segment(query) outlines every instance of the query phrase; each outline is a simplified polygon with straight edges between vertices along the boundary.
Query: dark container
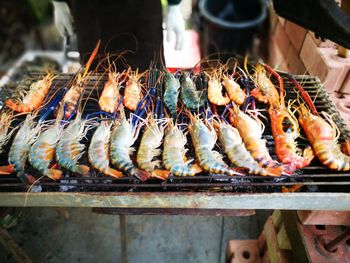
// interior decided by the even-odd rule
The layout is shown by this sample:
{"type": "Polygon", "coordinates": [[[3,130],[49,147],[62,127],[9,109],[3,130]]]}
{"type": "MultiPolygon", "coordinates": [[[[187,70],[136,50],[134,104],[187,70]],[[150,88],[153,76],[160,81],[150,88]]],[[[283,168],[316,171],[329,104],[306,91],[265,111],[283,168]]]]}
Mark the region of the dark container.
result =
{"type": "Polygon", "coordinates": [[[267,14],[267,7],[264,0],[201,0],[199,3],[199,10],[202,17],[202,51],[204,56],[213,55],[208,59],[215,58],[219,58],[224,61],[235,54],[244,55],[249,52],[252,46],[254,36],[257,31],[266,18],[267,14]]]}

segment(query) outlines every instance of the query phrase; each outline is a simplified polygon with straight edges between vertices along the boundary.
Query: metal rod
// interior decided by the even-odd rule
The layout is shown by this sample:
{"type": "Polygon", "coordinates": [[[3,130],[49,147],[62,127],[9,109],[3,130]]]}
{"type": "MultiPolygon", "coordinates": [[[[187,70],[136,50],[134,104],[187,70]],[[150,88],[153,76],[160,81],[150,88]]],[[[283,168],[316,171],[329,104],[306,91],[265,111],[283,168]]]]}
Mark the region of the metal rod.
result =
{"type": "Polygon", "coordinates": [[[348,227],[344,232],[324,246],[328,251],[333,252],[337,249],[338,246],[347,241],[350,237],[350,227],[348,227]]]}

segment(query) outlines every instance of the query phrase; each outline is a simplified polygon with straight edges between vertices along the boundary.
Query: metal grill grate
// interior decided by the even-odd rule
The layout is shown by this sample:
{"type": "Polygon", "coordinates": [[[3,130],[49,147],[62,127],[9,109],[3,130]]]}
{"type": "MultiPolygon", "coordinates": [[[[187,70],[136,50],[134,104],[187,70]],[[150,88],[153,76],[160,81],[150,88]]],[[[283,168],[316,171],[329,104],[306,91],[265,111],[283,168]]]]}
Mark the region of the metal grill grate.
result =
{"type": "MultiPolygon", "coordinates": [[[[271,177],[254,176],[250,175],[232,177],[223,175],[216,175],[204,173],[194,177],[179,177],[171,176],[168,180],[164,181],[156,179],[151,179],[146,182],[141,182],[137,179],[132,177],[125,177],[118,179],[111,178],[92,170],[89,176],[85,177],[67,172],[65,180],[53,181],[48,178],[40,178],[40,175],[30,167],[28,167],[28,172],[40,179],[36,184],[41,186],[43,192],[130,192],[196,192],[205,191],[246,193],[279,192],[282,190],[281,186],[295,186],[301,184],[303,185],[300,191],[307,192],[348,192],[347,188],[350,184],[349,173],[332,171],[323,166],[315,159],[309,167],[296,171],[295,175],[291,176],[271,177]]],[[[320,111],[325,111],[333,115],[333,118],[338,125],[342,134],[339,140],[343,140],[345,137],[350,138],[350,134],[324,88],[316,78],[308,76],[294,76],[299,83],[302,83],[304,88],[315,101],[316,108],[320,111]]],[[[20,192],[28,190],[28,185],[24,184],[14,175],[0,177],[0,192],[20,192]]],[[[103,84],[107,80],[105,76],[95,74],[90,77],[86,88],[86,92],[91,94],[91,98],[96,98],[103,84]]],[[[266,128],[264,133],[271,155],[276,159],[274,152],[274,144],[266,110],[261,113],[267,117],[264,121],[266,128]]],[[[54,80],[53,87],[51,93],[61,87],[68,86],[71,82],[72,76],[66,75],[62,75],[54,80]]],[[[298,96],[292,83],[285,79],[286,97],[286,102],[290,99],[295,100],[298,96]]],[[[96,100],[90,99],[86,105],[85,112],[89,113],[98,110],[96,100]]],[[[7,154],[1,154],[0,159],[1,163],[7,163],[7,154]]],[[[266,105],[258,104],[257,107],[266,109],[266,105]]],[[[84,143],[88,144],[90,133],[84,143]]],[[[305,142],[300,141],[302,148],[305,142]]],[[[4,152],[8,152],[8,147],[4,152]]]]}

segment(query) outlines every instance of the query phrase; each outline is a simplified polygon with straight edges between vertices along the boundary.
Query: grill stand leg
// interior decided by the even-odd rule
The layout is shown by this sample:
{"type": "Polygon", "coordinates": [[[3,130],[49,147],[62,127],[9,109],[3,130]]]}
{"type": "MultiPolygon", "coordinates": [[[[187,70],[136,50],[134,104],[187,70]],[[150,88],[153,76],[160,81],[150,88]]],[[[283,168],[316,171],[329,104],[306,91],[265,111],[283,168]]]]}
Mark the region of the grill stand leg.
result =
{"type": "Polygon", "coordinates": [[[54,208],[60,217],[66,220],[68,220],[70,217],[70,215],[67,209],[60,207],[56,207],[54,208]]]}
{"type": "Polygon", "coordinates": [[[30,263],[33,261],[27,255],[17,244],[13,239],[6,229],[0,227],[0,241],[9,252],[11,252],[17,262],[22,263],[30,263]]]}
{"type": "Polygon", "coordinates": [[[119,215],[120,233],[121,252],[121,263],[126,263],[128,262],[127,253],[127,245],[126,234],[126,230],[125,215],[119,215]]]}

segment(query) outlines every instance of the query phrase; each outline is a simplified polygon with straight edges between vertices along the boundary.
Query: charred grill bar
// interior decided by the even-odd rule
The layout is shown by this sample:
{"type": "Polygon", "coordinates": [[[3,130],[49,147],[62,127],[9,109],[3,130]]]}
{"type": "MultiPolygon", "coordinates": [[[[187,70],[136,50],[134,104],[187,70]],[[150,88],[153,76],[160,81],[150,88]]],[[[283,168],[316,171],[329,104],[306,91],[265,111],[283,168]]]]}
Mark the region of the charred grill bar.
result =
{"type": "MultiPolygon", "coordinates": [[[[53,181],[45,177],[41,179],[39,174],[29,168],[29,171],[39,179],[35,184],[41,187],[41,193],[31,192],[28,185],[24,184],[14,175],[0,177],[0,206],[21,206],[100,207],[178,209],[276,209],[321,210],[348,210],[350,206],[350,195],[349,191],[350,181],[349,172],[335,172],[323,166],[315,159],[309,167],[299,170],[293,176],[267,177],[249,175],[232,177],[223,175],[203,174],[193,177],[171,177],[165,181],[154,179],[142,182],[135,178],[126,176],[120,179],[110,178],[93,170],[87,178],[73,174],[66,174],[65,180],[53,181]],[[291,187],[301,185],[300,192],[281,193],[283,187],[291,187]]],[[[294,76],[315,101],[317,110],[334,114],[333,118],[341,131],[341,139],[350,138],[350,134],[335,107],[318,79],[308,76],[294,76]]],[[[89,91],[95,88],[91,95],[96,98],[98,92],[107,78],[97,74],[90,77],[86,90],[89,91]]],[[[267,117],[267,120],[263,120],[266,126],[264,136],[267,140],[270,151],[273,156],[274,144],[268,120],[267,112],[263,110],[262,114],[267,117]]],[[[68,86],[72,76],[62,75],[54,80],[52,93],[59,87],[68,86]]],[[[297,92],[291,82],[285,79],[286,93],[286,101],[290,99],[297,99],[297,92]]],[[[96,101],[91,100],[86,105],[85,112],[90,113],[98,110],[96,101]]],[[[6,163],[8,148],[0,157],[1,163],[6,163]]],[[[259,103],[258,108],[267,108],[259,103]]],[[[301,145],[306,143],[300,140],[301,145]]]]}

